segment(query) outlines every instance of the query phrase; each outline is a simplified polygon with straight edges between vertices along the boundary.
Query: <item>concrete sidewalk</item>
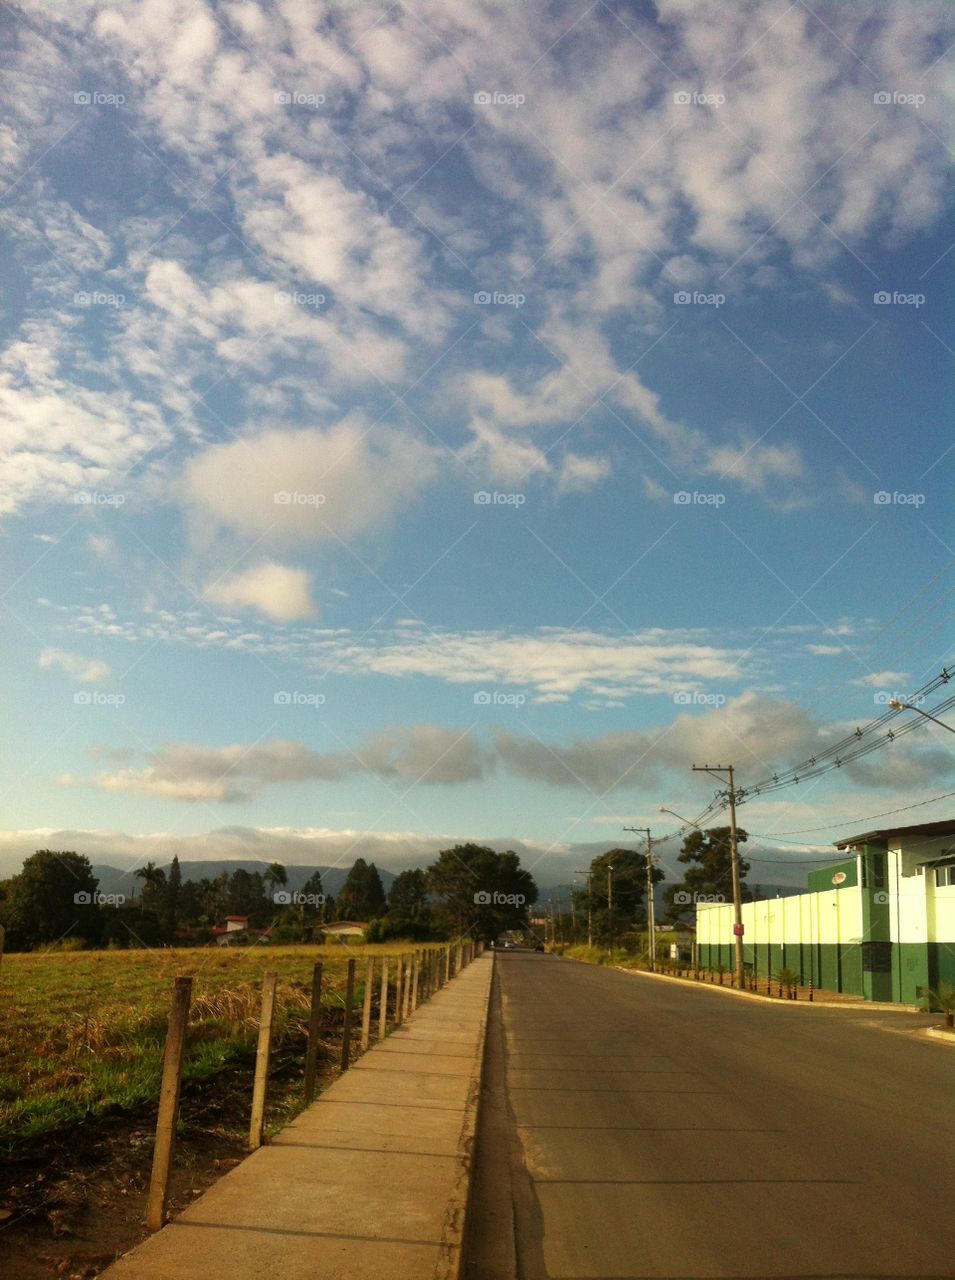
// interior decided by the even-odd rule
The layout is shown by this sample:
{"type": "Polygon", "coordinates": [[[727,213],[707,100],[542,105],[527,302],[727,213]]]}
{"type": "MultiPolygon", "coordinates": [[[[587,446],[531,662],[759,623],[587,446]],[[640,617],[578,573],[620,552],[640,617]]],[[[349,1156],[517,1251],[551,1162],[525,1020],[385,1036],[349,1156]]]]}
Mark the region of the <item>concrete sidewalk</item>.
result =
{"type": "Polygon", "coordinates": [[[456,1280],[459,1274],[493,960],[487,953],[477,959],[384,1041],[367,1052],[271,1143],[251,1155],[172,1222],[105,1271],[100,1280],[345,1280],[456,1280]]]}

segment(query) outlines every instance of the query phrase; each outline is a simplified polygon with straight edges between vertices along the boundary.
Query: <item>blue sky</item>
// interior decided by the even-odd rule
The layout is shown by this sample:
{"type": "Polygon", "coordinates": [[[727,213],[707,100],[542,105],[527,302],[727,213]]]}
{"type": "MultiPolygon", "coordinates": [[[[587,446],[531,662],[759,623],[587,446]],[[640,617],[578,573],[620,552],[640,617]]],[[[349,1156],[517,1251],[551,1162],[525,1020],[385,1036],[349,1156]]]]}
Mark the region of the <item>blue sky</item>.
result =
{"type": "MultiPolygon", "coordinates": [[[[278,855],[289,861],[349,862],[360,852],[395,870],[460,838],[521,841],[542,881],[564,880],[581,847],[620,842],[624,823],[674,829],[661,804],[694,817],[714,790],[690,765],[722,756],[744,781],[796,762],[922,685],[950,661],[952,292],[952,9],[942,4],[461,4],[143,3],[30,5],[4,10],[0,408],[3,442],[4,697],[12,731],[0,749],[7,799],[0,867],[51,841],[120,864],[146,856],[278,855]]],[[[785,847],[811,857],[860,819],[944,794],[952,763],[945,731],[928,727],[853,769],[748,805],[745,823],[764,835],[822,829],[785,847]]],[[[951,812],[943,799],[913,811],[926,820],[951,812]]]]}

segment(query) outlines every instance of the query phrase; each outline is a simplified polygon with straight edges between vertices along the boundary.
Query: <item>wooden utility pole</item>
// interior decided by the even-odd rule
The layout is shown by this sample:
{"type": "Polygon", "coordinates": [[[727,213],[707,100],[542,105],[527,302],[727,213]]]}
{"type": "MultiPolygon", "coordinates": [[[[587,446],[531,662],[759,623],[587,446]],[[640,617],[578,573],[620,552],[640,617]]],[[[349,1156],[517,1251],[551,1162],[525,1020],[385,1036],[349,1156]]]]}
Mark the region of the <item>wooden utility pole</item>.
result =
{"type": "Polygon", "coordinates": [[[653,866],[651,832],[649,828],[642,828],[624,827],[624,831],[644,834],[646,841],[647,913],[648,935],[648,956],[651,973],[656,971],[655,947],[655,907],[653,893],[653,881],[652,874],[653,866]]]}
{"type": "Polygon", "coordinates": [[[586,874],[587,878],[587,942],[588,948],[593,948],[592,915],[592,867],[585,871],[578,870],[576,874],[586,874]]]}
{"type": "Polygon", "coordinates": [[[736,792],[733,766],[694,766],[692,771],[704,771],[715,777],[720,781],[724,781],[721,775],[726,774],[728,778],[728,794],[730,825],[730,840],[734,917],[735,964],[737,986],[742,989],[745,975],[744,958],[741,886],[736,821],[736,792]]]}
{"type": "Polygon", "coordinates": [[[608,905],[608,917],[609,949],[612,958],[614,946],[613,896],[613,866],[609,864],[607,868],[608,878],[608,889],[607,893],[608,905]]]}

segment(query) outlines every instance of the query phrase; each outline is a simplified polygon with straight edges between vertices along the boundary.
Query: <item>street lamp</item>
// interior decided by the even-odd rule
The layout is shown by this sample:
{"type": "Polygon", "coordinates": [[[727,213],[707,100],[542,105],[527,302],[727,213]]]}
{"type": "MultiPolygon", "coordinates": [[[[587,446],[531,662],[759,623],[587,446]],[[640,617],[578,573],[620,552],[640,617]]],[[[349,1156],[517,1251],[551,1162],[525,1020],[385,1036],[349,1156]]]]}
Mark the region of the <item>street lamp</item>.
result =
{"type": "Polygon", "coordinates": [[[929,720],[954,733],[955,733],[955,728],[945,723],[929,713],[912,704],[896,699],[890,699],[889,706],[894,710],[899,711],[905,709],[913,711],[919,714],[929,720]]]}

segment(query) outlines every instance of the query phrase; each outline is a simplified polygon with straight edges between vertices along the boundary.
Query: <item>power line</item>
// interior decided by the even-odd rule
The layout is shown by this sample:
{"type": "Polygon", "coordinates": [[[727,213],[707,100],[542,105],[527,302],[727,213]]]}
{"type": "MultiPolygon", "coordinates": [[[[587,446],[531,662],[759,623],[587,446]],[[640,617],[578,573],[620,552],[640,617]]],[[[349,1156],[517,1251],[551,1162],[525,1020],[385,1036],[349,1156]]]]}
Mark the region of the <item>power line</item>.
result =
{"type": "Polygon", "coordinates": [[[880,818],[904,812],[955,796],[955,791],[936,796],[926,800],[891,810],[843,821],[810,828],[798,829],[776,833],[752,833],[759,838],[773,840],[792,835],[812,833],[850,825],[854,826],[880,818]]]}

